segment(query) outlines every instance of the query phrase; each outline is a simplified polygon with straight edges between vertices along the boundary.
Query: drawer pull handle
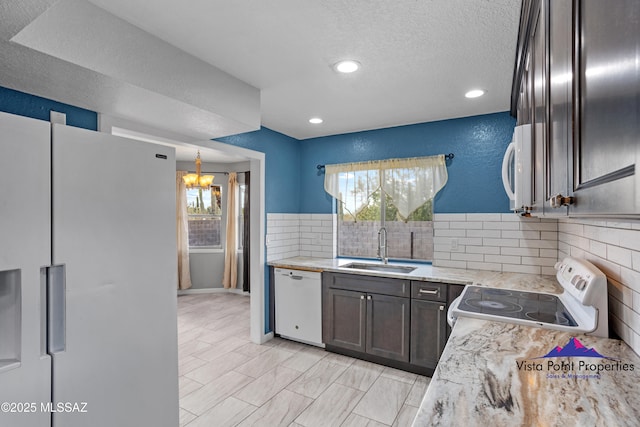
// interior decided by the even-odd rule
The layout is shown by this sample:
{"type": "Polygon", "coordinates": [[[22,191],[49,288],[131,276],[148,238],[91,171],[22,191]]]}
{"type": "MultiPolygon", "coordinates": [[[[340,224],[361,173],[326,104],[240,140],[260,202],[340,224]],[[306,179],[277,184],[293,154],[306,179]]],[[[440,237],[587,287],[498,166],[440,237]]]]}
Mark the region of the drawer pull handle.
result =
{"type": "Polygon", "coordinates": [[[423,289],[421,289],[420,288],[419,293],[424,294],[435,295],[439,293],[439,290],[437,289],[431,289],[427,290],[423,289]]]}
{"type": "Polygon", "coordinates": [[[363,296],[362,294],[360,297],[361,300],[364,300],[365,298],[364,294],[363,296]]]}

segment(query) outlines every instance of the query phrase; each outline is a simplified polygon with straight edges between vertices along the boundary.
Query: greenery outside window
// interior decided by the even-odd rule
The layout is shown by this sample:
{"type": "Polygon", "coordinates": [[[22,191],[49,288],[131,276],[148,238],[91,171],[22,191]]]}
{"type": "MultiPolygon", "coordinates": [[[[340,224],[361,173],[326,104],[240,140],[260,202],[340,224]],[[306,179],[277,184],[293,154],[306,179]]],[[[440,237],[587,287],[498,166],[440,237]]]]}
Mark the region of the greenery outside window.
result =
{"type": "Polygon", "coordinates": [[[187,189],[187,208],[189,228],[189,247],[194,248],[222,248],[221,238],[222,222],[222,196],[221,187],[213,185],[209,190],[203,189],[187,189]]]}
{"type": "Polygon", "coordinates": [[[325,190],[338,201],[338,255],[346,257],[377,257],[378,241],[378,232],[384,226],[387,232],[387,257],[398,259],[432,260],[433,255],[433,200],[438,191],[447,183],[447,173],[444,155],[428,157],[384,160],[334,165],[325,165],[325,190]]]}
{"type": "Polygon", "coordinates": [[[378,239],[378,232],[381,227],[385,227],[387,231],[388,257],[396,259],[429,260],[433,259],[433,204],[431,200],[410,214],[406,220],[402,218],[388,196],[381,198],[382,191],[378,190],[370,198],[368,204],[354,215],[346,211],[342,202],[338,202],[338,255],[344,257],[356,257],[373,258],[377,257],[378,239]]]}

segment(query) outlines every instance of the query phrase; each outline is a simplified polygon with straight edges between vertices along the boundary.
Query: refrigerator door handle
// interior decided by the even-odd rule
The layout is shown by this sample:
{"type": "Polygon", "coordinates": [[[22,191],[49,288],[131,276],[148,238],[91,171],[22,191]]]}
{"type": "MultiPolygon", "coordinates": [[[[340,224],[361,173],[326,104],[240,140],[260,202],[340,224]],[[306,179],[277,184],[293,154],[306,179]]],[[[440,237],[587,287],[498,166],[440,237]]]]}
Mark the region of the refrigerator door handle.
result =
{"type": "Polygon", "coordinates": [[[56,265],[48,267],[47,282],[47,352],[51,355],[65,351],[66,347],[66,282],[65,278],[66,274],[66,268],[64,264],[62,265],[56,265]]]}

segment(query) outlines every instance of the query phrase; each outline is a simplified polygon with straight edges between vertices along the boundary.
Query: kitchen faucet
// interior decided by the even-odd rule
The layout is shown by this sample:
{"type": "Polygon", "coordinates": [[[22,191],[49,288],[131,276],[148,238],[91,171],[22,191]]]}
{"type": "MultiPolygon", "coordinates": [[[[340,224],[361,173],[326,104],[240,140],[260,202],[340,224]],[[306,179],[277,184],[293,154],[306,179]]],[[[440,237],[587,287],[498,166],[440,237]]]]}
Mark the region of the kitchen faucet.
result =
{"type": "Polygon", "coordinates": [[[384,264],[388,264],[387,249],[387,231],[385,227],[381,227],[378,232],[378,245],[377,254],[378,256],[384,264]]]}

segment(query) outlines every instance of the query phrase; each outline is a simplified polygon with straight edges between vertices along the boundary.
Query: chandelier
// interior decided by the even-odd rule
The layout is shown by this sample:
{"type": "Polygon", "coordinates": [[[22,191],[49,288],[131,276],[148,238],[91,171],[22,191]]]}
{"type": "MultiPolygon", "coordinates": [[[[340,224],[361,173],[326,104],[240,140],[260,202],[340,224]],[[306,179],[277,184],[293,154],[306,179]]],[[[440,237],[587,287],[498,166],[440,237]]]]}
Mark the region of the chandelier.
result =
{"type": "Polygon", "coordinates": [[[196,166],[196,173],[187,174],[183,176],[183,180],[185,184],[187,189],[196,188],[200,188],[209,189],[212,184],[214,179],[214,175],[201,175],[201,163],[200,154],[198,150],[197,155],[195,162],[196,166]]]}

